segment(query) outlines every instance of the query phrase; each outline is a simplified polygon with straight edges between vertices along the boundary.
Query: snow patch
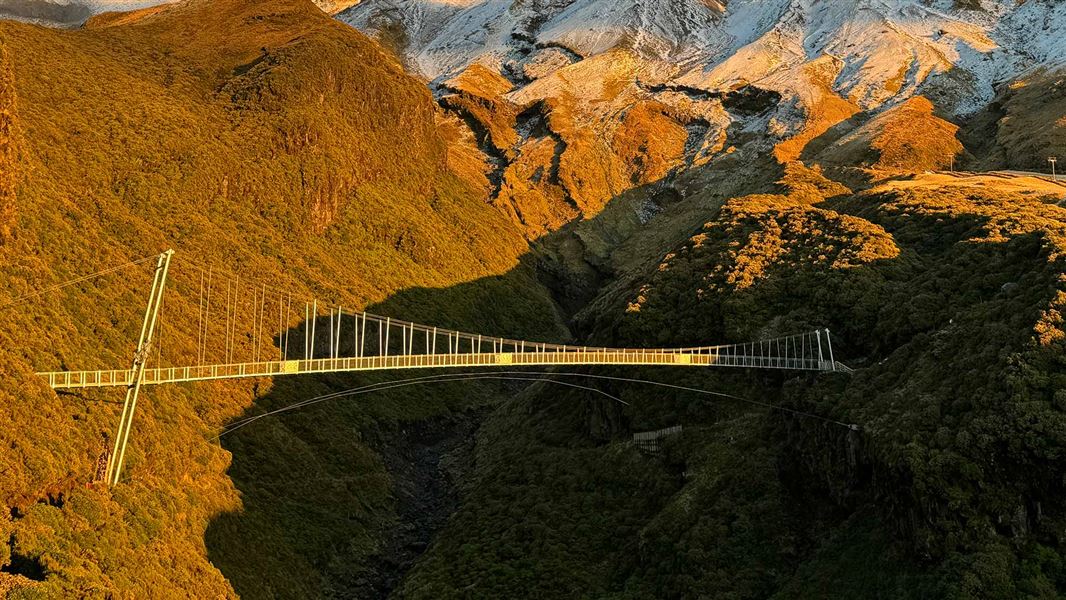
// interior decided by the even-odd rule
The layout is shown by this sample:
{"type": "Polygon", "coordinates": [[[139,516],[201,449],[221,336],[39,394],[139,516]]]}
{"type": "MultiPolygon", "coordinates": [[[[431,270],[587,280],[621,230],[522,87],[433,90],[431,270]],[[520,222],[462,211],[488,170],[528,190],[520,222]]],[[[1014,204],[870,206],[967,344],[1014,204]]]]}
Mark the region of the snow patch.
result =
{"type": "Polygon", "coordinates": [[[586,59],[624,48],[645,64],[635,70],[655,74],[661,81],[710,90],[722,90],[752,84],[781,92],[784,96],[803,99],[815,93],[798,73],[805,64],[828,55],[840,63],[840,72],[831,90],[867,111],[895,105],[932,87],[940,91],[943,107],[960,115],[976,111],[992,100],[996,84],[1034,69],[1066,67],[1066,3],[1049,0],[984,0],[981,11],[956,9],[952,0],[732,0],[367,0],[343,13],[343,20],[370,31],[384,18],[403,25],[411,40],[410,56],[426,78],[439,79],[477,62],[535,83],[569,66],[559,53],[540,54],[544,48],[564,48],[586,59]]]}

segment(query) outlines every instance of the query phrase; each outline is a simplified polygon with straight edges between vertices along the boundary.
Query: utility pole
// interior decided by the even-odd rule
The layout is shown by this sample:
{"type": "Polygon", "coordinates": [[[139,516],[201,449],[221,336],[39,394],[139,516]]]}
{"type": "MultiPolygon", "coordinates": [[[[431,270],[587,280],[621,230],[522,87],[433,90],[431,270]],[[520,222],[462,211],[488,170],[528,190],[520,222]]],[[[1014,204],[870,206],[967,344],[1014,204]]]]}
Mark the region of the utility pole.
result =
{"type": "Polygon", "coordinates": [[[156,266],[151,294],[145,314],[137,350],[134,355],[131,371],[132,379],[128,387],[113,451],[109,458],[106,473],[107,482],[111,486],[117,485],[120,479],[124,458],[140,388],[143,381],[144,373],[151,346],[162,298],[173,250],[168,250],[159,256],[156,266]]]}
{"type": "Polygon", "coordinates": [[[1051,166],[1052,175],[1054,181],[1057,181],[1056,167],[1057,161],[1057,156],[1052,156],[1047,159],[1051,166]]]}

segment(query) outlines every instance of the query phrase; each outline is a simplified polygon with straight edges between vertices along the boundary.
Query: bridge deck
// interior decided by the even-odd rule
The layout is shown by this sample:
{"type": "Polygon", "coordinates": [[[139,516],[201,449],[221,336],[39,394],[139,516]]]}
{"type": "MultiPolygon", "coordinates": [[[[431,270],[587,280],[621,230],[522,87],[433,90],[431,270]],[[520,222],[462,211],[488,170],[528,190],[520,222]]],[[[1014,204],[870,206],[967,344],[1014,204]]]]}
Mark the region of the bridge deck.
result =
{"type": "MultiPolygon", "coordinates": [[[[717,353],[712,350],[697,352],[670,352],[639,350],[591,350],[587,351],[445,354],[432,354],[333,358],[155,368],[145,369],[143,385],[306,374],[386,370],[471,367],[542,367],[567,365],[700,366],[825,371],[846,370],[838,363],[818,359],[717,353]]],[[[133,370],[39,372],[53,389],[72,389],[129,386],[133,380],[133,370]]]]}

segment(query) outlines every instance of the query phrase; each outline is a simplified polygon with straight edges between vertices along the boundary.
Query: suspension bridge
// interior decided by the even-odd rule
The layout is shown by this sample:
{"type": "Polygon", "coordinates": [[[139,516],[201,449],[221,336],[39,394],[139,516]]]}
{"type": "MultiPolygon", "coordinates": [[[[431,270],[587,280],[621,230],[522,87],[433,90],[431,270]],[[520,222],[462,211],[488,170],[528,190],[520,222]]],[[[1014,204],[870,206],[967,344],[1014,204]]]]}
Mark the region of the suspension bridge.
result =
{"type": "MultiPolygon", "coordinates": [[[[624,348],[592,347],[503,338],[429,326],[365,312],[346,311],[342,306],[320,306],[317,300],[305,301],[302,312],[292,293],[257,282],[241,282],[239,277],[222,276],[200,267],[198,296],[194,277],[184,285],[182,296],[199,300],[185,303],[197,307],[197,315],[180,314],[170,328],[191,341],[191,326],[196,323],[195,352],[179,352],[170,365],[162,365],[163,349],[156,337],[174,252],[169,250],[157,256],[152,285],[135,354],[130,368],[46,371],[38,373],[54,390],[118,387],[127,389],[114,447],[107,464],[107,482],[118,484],[139,393],[142,386],[232,379],[387,370],[598,365],[742,368],[820,372],[851,371],[834,359],[829,330],[823,329],[746,343],[678,348],[624,348]],[[154,357],[158,366],[149,366],[154,357]]],[[[111,269],[77,279],[74,283],[117,270],[111,269]]],[[[145,263],[145,258],[129,265],[145,263]]]]}

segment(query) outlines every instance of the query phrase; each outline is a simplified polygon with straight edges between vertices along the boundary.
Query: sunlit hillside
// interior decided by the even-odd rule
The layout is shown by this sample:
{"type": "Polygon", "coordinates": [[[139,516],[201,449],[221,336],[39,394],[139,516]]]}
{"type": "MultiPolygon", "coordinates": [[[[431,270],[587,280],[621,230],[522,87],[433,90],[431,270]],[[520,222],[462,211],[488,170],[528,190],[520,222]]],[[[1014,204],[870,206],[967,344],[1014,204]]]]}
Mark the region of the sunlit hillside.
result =
{"type": "MultiPolygon", "coordinates": [[[[100,18],[81,31],[60,31],[0,21],[0,166],[2,314],[2,459],[0,490],[6,507],[0,523],[2,577],[58,597],[228,596],[234,591],[217,566],[247,568],[259,582],[291,597],[322,594],[327,566],[337,552],[354,558],[375,553],[392,505],[381,462],[369,459],[348,491],[340,492],[313,474],[347,465],[367,447],[355,444],[342,456],[302,437],[301,425],[263,438],[264,450],[280,455],[299,449],[303,467],[274,479],[307,503],[321,493],[364,518],[313,526],[290,538],[265,533],[287,508],[283,496],[267,500],[244,487],[244,509],[263,529],[230,526],[224,543],[205,547],[205,531],[211,521],[242,510],[242,501],[226,472],[230,454],[209,440],[219,427],[271,393],[269,384],[199,385],[152,390],[140,405],[127,483],[112,494],[96,477],[95,464],[113,434],[121,390],[55,395],[33,373],[35,369],[124,367],[131,360],[150,281],[147,265],[7,306],[15,297],[171,247],[178,252],[162,325],[164,361],[193,356],[195,340],[178,336],[183,324],[165,315],[195,315],[200,267],[293,290],[296,295],[359,307],[379,303],[399,290],[425,290],[403,306],[381,309],[487,331],[562,336],[549,298],[517,260],[527,248],[520,231],[487,202],[483,165],[432,101],[425,87],[364,36],[319,12],[309,1],[252,2],[203,0],[136,15],[100,18]],[[297,577],[256,560],[306,565],[297,577]],[[465,283],[463,290],[431,292],[465,283]]],[[[400,412],[439,414],[480,401],[439,391],[406,397],[400,412]]],[[[361,411],[326,418],[338,437],[367,420],[361,411]]],[[[386,403],[377,409],[386,423],[398,413],[386,403]]],[[[289,394],[312,391],[320,384],[308,383],[289,394]]]]}

